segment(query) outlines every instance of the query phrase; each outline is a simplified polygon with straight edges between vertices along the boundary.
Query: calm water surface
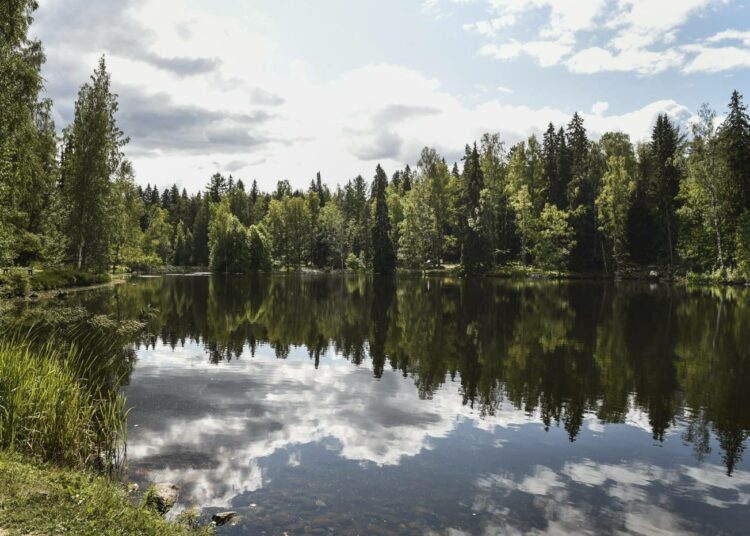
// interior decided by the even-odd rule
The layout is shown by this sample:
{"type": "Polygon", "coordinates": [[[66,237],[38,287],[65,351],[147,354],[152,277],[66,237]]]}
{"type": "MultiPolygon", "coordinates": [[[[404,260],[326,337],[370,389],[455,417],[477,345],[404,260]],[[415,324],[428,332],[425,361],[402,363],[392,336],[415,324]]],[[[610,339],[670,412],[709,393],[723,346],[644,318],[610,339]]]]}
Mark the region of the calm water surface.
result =
{"type": "Polygon", "coordinates": [[[182,486],[178,510],[199,505],[205,514],[231,509],[243,516],[239,526],[221,528],[219,534],[750,534],[750,464],[743,456],[750,429],[750,293],[737,289],[689,290],[662,285],[593,283],[523,283],[421,279],[378,280],[337,276],[241,277],[171,276],[141,280],[74,298],[93,311],[148,321],[148,334],[134,342],[135,358],[125,390],[129,401],[128,477],[136,482],[171,481],[182,486]]]}

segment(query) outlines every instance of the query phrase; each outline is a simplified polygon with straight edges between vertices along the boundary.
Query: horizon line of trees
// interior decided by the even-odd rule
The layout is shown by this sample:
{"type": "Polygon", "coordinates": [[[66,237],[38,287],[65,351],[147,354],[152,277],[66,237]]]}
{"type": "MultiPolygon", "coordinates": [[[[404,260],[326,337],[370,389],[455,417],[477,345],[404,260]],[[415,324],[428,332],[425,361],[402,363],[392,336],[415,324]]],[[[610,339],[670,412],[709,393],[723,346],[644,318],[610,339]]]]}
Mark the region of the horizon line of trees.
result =
{"type": "Polygon", "coordinates": [[[118,105],[103,56],[90,79],[79,91],[73,120],[59,139],[51,114],[52,102],[44,97],[41,70],[44,59],[42,44],[27,37],[36,1],[17,1],[0,27],[0,265],[71,266],[79,270],[101,271],[121,266],[136,270],[164,265],[207,266],[224,273],[271,269],[275,266],[363,269],[385,274],[399,267],[422,268],[459,263],[466,274],[478,274],[509,262],[555,270],[618,272],[632,265],[656,265],[717,274],[722,278],[748,279],[750,272],[750,119],[739,91],[732,92],[727,118],[719,125],[714,111],[704,104],[687,136],[666,113],[658,115],[649,141],[633,143],[624,132],[606,132],[597,140],[590,139],[578,112],[567,125],[549,125],[540,140],[535,134],[507,149],[499,134],[489,132],[465,149],[462,167],[451,165],[433,148],[424,147],[414,170],[408,165],[389,176],[378,164],[371,185],[360,175],[332,191],[318,174],[306,190],[292,188],[288,180],[279,181],[274,192],[261,192],[254,180],[249,188],[240,180],[214,173],[204,191],[191,195],[175,186],[164,190],[135,185],[135,172],[122,151],[129,140],[116,123],[118,105]]]}

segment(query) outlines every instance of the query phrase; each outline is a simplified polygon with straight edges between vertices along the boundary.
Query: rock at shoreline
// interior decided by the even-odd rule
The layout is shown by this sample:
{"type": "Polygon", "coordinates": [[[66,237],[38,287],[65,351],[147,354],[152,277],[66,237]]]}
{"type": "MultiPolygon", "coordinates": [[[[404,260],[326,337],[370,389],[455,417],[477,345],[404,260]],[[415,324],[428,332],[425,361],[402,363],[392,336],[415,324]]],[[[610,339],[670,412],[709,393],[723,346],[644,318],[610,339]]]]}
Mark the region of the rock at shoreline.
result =
{"type": "Polygon", "coordinates": [[[216,513],[212,517],[212,521],[218,526],[225,525],[223,524],[229,523],[236,524],[239,520],[238,512],[230,511],[216,513]]]}
{"type": "Polygon", "coordinates": [[[146,498],[146,506],[162,514],[166,514],[174,505],[176,502],[178,497],[179,489],[175,484],[167,483],[157,483],[152,486],[147,493],[146,498]]]}

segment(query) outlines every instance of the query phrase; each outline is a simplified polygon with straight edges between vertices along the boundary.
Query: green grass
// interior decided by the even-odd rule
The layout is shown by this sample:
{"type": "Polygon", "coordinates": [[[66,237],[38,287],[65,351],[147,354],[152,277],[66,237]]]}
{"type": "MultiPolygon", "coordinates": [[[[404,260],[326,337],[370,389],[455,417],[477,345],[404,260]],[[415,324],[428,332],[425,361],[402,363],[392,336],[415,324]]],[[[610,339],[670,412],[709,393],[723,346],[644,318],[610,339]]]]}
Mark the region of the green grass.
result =
{"type": "Polygon", "coordinates": [[[70,287],[77,287],[108,283],[111,279],[107,273],[92,273],[66,269],[47,269],[47,270],[36,272],[31,276],[31,288],[36,291],[70,287]]]}
{"type": "Polygon", "coordinates": [[[79,536],[140,535],[181,536],[207,535],[212,533],[211,527],[195,528],[194,520],[189,516],[182,516],[188,526],[169,523],[154,511],[139,506],[122,486],[103,477],[83,472],[35,462],[19,455],[0,452],[0,529],[0,534],[15,535],[38,535],[69,534],[79,536]]]}
{"type": "Polygon", "coordinates": [[[82,380],[93,365],[92,358],[86,359],[74,346],[62,352],[50,343],[38,347],[23,339],[0,340],[0,449],[14,451],[67,466],[110,469],[117,461],[125,441],[126,423],[123,397],[117,393],[88,388],[82,380]]]}

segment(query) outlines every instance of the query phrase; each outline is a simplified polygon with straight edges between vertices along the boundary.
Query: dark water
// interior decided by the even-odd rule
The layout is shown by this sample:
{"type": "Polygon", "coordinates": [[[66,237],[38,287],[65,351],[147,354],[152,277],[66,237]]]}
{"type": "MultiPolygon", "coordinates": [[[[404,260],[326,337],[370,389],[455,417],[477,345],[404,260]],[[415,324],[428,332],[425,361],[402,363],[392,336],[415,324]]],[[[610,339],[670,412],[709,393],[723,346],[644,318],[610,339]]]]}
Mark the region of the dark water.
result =
{"type": "Polygon", "coordinates": [[[750,534],[750,463],[743,457],[750,429],[750,292],[737,289],[688,289],[643,284],[466,282],[437,279],[378,280],[333,276],[236,278],[172,276],[142,280],[74,298],[91,310],[118,317],[147,319],[149,335],[139,338],[126,391],[129,403],[128,474],[135,482],[172,481],[183,488],[177,511],[197,504],[206,515],[229,508],[242,514],[241,525],[219,529],[221,534],[750,534]]]}

